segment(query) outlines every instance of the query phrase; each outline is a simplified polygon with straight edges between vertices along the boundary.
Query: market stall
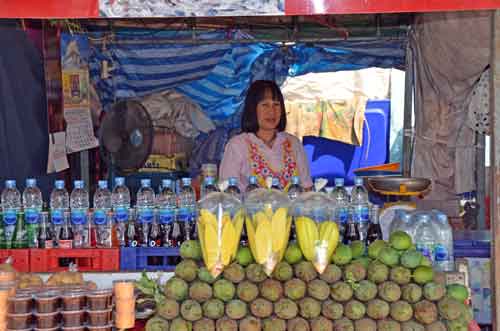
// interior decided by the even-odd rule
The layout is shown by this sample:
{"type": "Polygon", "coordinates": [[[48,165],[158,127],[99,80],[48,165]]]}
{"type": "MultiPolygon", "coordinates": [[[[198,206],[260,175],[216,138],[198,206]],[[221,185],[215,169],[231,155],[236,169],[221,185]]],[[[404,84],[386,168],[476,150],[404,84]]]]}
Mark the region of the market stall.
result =
{"type": "MultiPolygon", "coordinates": [[[[262,189],[261,196],[245,196],[244,207],[222,193],[216,193],[198,204],[197,210],[186,216],[190,227],[179,237],[164,241],[165,231],[171,231],[168,212],[155,231],[152,225],[130,226],[129,219],[146,219],[151,211],[139,204],[132,211],[130,197],[112,206],[114,216],[106,215],[106,207],[94,207],[95,229],[75,226],[70,237],[37,238],[31,243],[2,241],[2,256],[14,256],[14,269],[29,273],[66,271],[70,262],[76,262],[86,281],[95,281],[99,287],[112,288],[111,279],[126,278],[138,281],[137,317],[149,318],[146,330],[182,330],[191,326],[196,330],[228,329],[265,330],[396,329],[400,327],[419,330],[425,325],[440,331],[443,327],[464,329],[472,318],[463,303],[470,298],[459,284],[485,293],[469,293],[483,304],[490,299],[486,291],[495,285],[475,282],[479,270],[486,274],[485,264],[477,260],[457,261],[458,272],[442,276],[443,267],[430,255],[434,268],[411,248],[412,240],[421,253],[427,254],[418,235],[391,234],[380,219],[387,242],[366,243],[366,251],[357,239],[345,240],[347,226],[339,221],[339,215],[323,206],[339,204],[330,193],[310,193],[293,203],[278,192],[262,189]],[[175,271],[156,281],[154,273],[139,275],[140,270],[175,271]],[[74,249],[68,250],[39,245],[51,241],[58,245],[70,242],[74,249]],[[247,247],[239,247],[242,228],[247,247]],[[308,214],[297,210],[316,210],[324,212],[308,214]],[[293,223],[292,242],[288,243],[290,228],[293,223]],[[391,290],[402,293],[393,298],[391,290]],[[387,274],[378,280],[378,271],[387,274]],[[164,245],[168,247],[134,247],[164,245]]],[[[464,95],[470,92],[490,61],[492,100],[496,101],[495,87],[496,67],[486,55],[476,59],[462,86],[445,85],[447,79],[461,80],[435,70],[447,63],[431,62],[426,44],[441,33],[438,22],[446,17],[420,15],[409,43],[414,62],[409,61],[405,39],[393,35],[372,40],[337,40],[348,36],[335,26],[332,34],[315,39],[302,37],[295,32],[279,44],[273,43],[273,38],[249,38],[236,29],[211,32],[196,31],[196,25],[187,24],[173,33],[148,27],[140,31],[131,26],[110,31],[98,21],[82,24],[63,22],[44,26],[44,49],[52,51],[62,41],[49,69],[45,62],[48,88],[55,90],[62,84],[63,99],[49,99],[49,119],[52,142],[59,138],[55,131],[66,130],[66,148],[80,156],[71,162],[71,169],[78,162],[81,172],[76,176],[106,192],[108,183],[146,195],[151,194],[149,179],[153,178],[153,187],[172,188],[172,192],[183,192],[174,184],[190,187],[182,171],[194,171],[185,167],[181,152],[211,145],[188,140],[215,131],[215,125],[234,125],[249,82],[264,78],[280,81],[293,69],[297,75],[307,72],[342,70],[351,67],[405,67],[416,74],[417,131],[413,137],[416,151],[412,174],[433,179],[431,199],[417,200],[420,210],[439,206],[451,219],[459,219],[439,196],[472,190],[475,178],[464,173],[474,162],[473,136],[453,135],[463,129],[452,119],[463,98],[451,92],[451,100],[439,93],[432,103],[439,106],[434,112],[428,105],[428,86],[441,79],[438,90],[460,90],[464,95]],[[146,97],[137,107],[145,109],[142,124],[148,119],[157,126],[165,125],[169,130],[154,133],[137,123],[125,129],[112,124],[126,120],[109,120],[108,136],[94,134],[93,119],[101,117],[104,124],[109,113],[124,113],[116,99],[146,97]],[[113,130],[126,137],[131,146],[127,156],[117,155],[111,143],[113,130]],[[166,57],[174,59],[176,52],[179,59],[165,64],[160,72],[138,71],[136,67],[166,57]],[[183,147],[154,145],[152,137],[158,135],[167,140],[176,134],[183,147]],[[179,119],[175,105],[180,105],[199,115],[179,119]],[[148,156],[147,165],[131,179],[121,180],[122,173],[140,169],[148,156]],[[98,142],[109,154],[79,152],[96,146],[98,142]],[[461,148],[451,153],[441,146],[448,144],[448,139],[461,148]],[[156,43],[157,56],[147,56],[145,49],[156,43]],[[139,152],[139,146],[146,157],[131,161],[128,156],[139,152]],[[149,111],[148,107],[163,108],[172,107],[171,113],[149,111]],[[151,169],[162,167],[171,171],[151,176],[151,169]],[[152,157],[167,149],[171,158],[152,157]],[[60,35],[61,27],[78,30],[60,35]],[[168,69],[186,67],[196,62],[197,66],[186,70],[168,69]],[[89,134],[84,142],[75,132],[89,134]],[[443,135],[443,127],[432,123],[449,123],[443,135]],[[315,58],[321,65],[311,65],[310,58],[315,58]],[[107,183],[97,183],[97,179],[110,179],[107,183]],[[95,164],[99,171],[88,171],[95,164]],[[56,75],[62,71],[62,82],[56,75]],[[438,201],[421,207],[430,200],[438,201]]],[[[156,8],[153,4],[138,8],[118,2],[102,1],[99,5],[84,3],[59,16],[48,11],[58,9],[46,3],[43,11],[21,13],[11,6],[1,17],[27,17],[169,16],[171,8],[156,8]]],[[[344,8],[278,1],[276,7],[260,9],[274,15],[385,11],[384,3],[357,5],[351,3],[344,8]]],[[[495,8],[496,4],[484,2],[469,4],[445,2],[438,4],[402,4],[398,10],[392,3],[390,11],[424,11],[495,8]]],[[[482,246],[489,235],[474,239],[466,231],[461,242],[455,241],[456,258],[464,257],[485,259],[490,246],[482,246]]],[[[468,48],[489,50],[490,45],[480,40],[493,38],[478,27],[490,27],[491,13],[463,15],[484,36],[468,48]]],[[[378,190],[407,206],[411,205],[406,197],[427,191],[408,192],[408,183],[404,182],[394,191],[378,190]]],[[[73,213],[61,213],[63,236],[65,224],[78,225],[76,213],[90,206],[71,206],[73,213]]],[[[241,14],[255,7],[215,8],[211,16],[222,16],[228,12],[241,14]]],[[[203,180],[213,174],[213,169],[199,163],[198,172],[203,180]]],[[[130,297],[120,292],[115,298],[130,307],[130,297]]],[[[295,28],[301,25],[274,17],[276,23],[295,28]]],[[[54,208],[50,214],[39,214],[46,223],[54,222],[54,208]]],[[[468,28],[454,26],[448,31],[465,33],[468,28]]],[[[440,54],[456,51],[453,47],[442,47],[440,54]]],[[[88,301],[97,293],[85,288],[88,301]]],[[[177,16],[190,15],[186,8],[176,12],[177,16]]],[[[369,216],[376,225],[378,215],[376,211],[369,216]]],[[[426,214],[436,222],[444,216],[426,214]]],[[[201,19],[202,24],[209,25],[211,19],[201,19]]],[[[25,219],[31,215],[25,206],[25,219]]],[[[388,199],[383,211],[391,207],[388,199]]],[[[55,171],[62,164],[54,162],[55,171]]],[[[498,207],[492,204],[493,216],[498,207]]],[[[19,310],[11,314],[28,314],[19,310]]]]}

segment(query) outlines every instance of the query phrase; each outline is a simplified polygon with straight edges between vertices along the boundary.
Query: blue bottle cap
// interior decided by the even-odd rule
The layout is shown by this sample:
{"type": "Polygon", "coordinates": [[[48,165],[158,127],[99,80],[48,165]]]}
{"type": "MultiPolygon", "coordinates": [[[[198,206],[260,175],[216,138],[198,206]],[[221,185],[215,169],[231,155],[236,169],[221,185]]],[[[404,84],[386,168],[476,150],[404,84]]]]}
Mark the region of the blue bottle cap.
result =
{"type": "Polygon", "coordinates": [[[300,183],[300,177],[297,176],[293,176],[291,180],[292,184],[295,185],[299,185],[300,183]]]}
{"type": "Polygon", "coordinates": [[[16,181],[14,180],[6,180],[5,183],[5,187],[11,189],[11,188],[15,188],[16,186],[16,181]]]}
{"type": "Polygon", "coordinates": [[[182,185],[185,186],[191,186],[191,178],[187,177],[183,177],[181,181],[182,181],[182,185]]]}
{"type": "Polygon", "coordinates": [[[441,212],[437,212],[436,215],[437,220],[444,223],[448,223],[448,219],[447,215],[441,212]]]}
{"type": "Polygon", "coordinates": [[[238,182],[237,178],[235,177],[229,177],[228,180],[228,184],[231,186],[237,186],[238,182]]]}
{"type": "Polygon", "coordinates": [[[167,188],[171,188],[172,184],[172,180],[170,179],[163,179],[162,182],[162,187],[164,188],[169,187],[167,188]]]}
{"type": "Polygon", "coordinates": [[[272,185],[275,186],[280,186],[279,178],[275,177],[273,177],[272,180],[272,185]]]}
{"type": "Polygon", "coordinates": [[[249,176],[249,184],[257,184],[257,177],[252,175],[253,176],[249,176]]]}
{"type": "Polygon", "coordinates": [[[115,185],[117,186],[121,186],[125,185],[125,178],[123,177],[116,177],[115,180],[115,185]]]}
{"type": "Polygon", "coordinates": [[[26,181],[26,187],[31,187],[29,188],[35,187],[37,183],[36,179],[32,178],[28,178],[26,181]]]}
{"type": "Polygon", "coordinates": [[[55,184],[55,188],[58,189],[64,189],[65,185],[65,184],[64,180],[56,180],[54,186],[55,184]]]}
{"type": "Polygon", "coordinates": [[[85,188],[84,187],[84,182],[81,180],[75,180],[74,183],[74,188],[81,189],[85,188]]]}
{"type": "Polygon", "coordinates": [[[335,178],[335,186],[337,187],[344,186],[344,178],[335,178]]]}
{"type": "Polygon", "coordinates": [[[206,185],[213,185],[215,181],[214,177],[210,176],[205,177],[205,181],[204,179],[206,185]]]}
{"type": "Polygon", "coordinates": [[[141,179],[141,187],[150,187],[151,185],[151,180],[149,179],[141,179]]]}
{"type": "Polygon", "coordinates": [[[98,187],[101,189],[106,189],[108,188],[108,184],[106,180],[99,180],[98,183],[98,187]]]}
{"type": "Polygon", "coordinates": [[[355,185],[358,186],[363,186],[363,178],[359,177],[356,177],[354,181],[355,185]]]}

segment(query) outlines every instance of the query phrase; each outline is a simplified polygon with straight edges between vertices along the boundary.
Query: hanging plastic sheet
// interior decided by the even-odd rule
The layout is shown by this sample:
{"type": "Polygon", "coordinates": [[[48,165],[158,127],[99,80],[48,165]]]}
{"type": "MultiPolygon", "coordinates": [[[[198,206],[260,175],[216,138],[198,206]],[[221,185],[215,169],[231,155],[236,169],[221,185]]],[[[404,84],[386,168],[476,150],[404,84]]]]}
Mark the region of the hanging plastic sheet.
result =
{"type": "MultiPolygon", "coordinates": [[[[232,43],[210,43],[210,40],[225,38],[227,31],[198,34],[198,38],[207,39],[207,44],[173,44],[171,40],[188,38],[190,32],[154,31],[116,31],[113,39],[104,45],[100,40],[105,37],[105,33],[94,33],[90,40],[95,40],[92,50],[91,76],[100,94],[101,100],[105,109],[116,99],[141,96],[167,89],[174,88],[200,105],[203,111],[220,126],[234,127],[239,125],[238,114],[242,108],[246,91],[251,82],[257,79],[270,79],[281,83],[289,76],[296,76],[311,72],[327,72],[375,67],[389,68],[404,66],[405,44],[402,40],[341,41],[329,44],[298,44],[284,48],[281,43],[232,43]],[[111,68],[109,78],[102,78],[102,64],[105,59],[111,68]]],[[[251,38],[235,30],[232,34],[236,38],[251,38]]]]}

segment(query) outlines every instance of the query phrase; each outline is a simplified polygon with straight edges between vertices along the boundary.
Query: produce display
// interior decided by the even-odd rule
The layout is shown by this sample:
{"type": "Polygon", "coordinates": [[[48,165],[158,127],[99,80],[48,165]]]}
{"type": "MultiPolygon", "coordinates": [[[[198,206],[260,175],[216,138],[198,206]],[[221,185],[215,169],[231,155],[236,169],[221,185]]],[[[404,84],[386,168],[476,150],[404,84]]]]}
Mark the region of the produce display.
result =
{"type": "Polygon", "coordinates": [[[197,223],[198,234],[202,252],[203,259],[208,270],[212,276],[217,276],[223,271],[224,267],[228,266],[235,257],[237,252],[245,216],[244,210],[239,200],[226,193],[212,193],[200,201],[200,212],[197,223]]]}
{"type": "Polygon", "coordinates": [[[300,330],[313,331],[466,331],[472,318],[472,311],[465,303],[468,297],[468,289],[460,285],[445,285],[443,274],[434,272],[427,259],[415,250],[410,238],[405,232],[395,232],[388,242],[380,240],[374,242],[367,247],[361,242],[338,246],[321,274],[296,243],[290,243],[283,254],[285,260],[276,262],[272,272],[252,254],[256,248],[239,247],[234,262],[228,265],[220,275],[213,277],[197,256],[201,256],[200,247],[192,242],[187,242],[181,252],[183,260],[177,267],[174,275],[164,283],[148,278],[145,273],[136,284],[142,296],[150,297],[155,303],[154,314],[146,323],[146,331],[260,331],[300,330]]]}
{"type": "Polygon", "coordinates": [[[318,272],[322,273],[330,262],[332,254],[337,246],[339,239],[339,229],[333,218],[335,212],[327,206],[333,206],[333,201],[323,194],[315,192],[302,194],[292,206],[292,208],[295,220],[297,239],[304,256],[308,261],[312,262],[318,272]]]}
{"type": "Polygon", "coordinates": [[[292,220],[289,214],[289,208],[290,202],[287,196],[282,192],[275,189],[256,189],[249,194],[245,202],[245,206],[247,211],[246,224],[246,229],[250,248],[254,258],[257,263],[263,266],[264,273],[269,276],[273,271],[277,264],[283,259],[288,242],[292,220]]]}

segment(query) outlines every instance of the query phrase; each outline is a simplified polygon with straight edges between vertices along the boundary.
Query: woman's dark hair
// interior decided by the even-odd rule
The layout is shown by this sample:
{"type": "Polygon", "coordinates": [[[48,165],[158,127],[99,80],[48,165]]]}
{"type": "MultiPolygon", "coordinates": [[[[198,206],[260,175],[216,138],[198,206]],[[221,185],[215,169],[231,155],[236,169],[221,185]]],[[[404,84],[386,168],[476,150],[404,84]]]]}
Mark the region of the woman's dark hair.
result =
{"type": "Polygon", "coordinates": [[[274,81],[262,80],[257,80],[252,83],[247,92],[243,113],[241,119],[241,126],[242,132],[251,133],[256,133],[259,128],[257,116],[257,106],[264,98],[266,91],[271,91],[273,99],[279,101],[281,106],[282,111],[279,123],[277,129],[280,132],[284,131],[287,124],[284,100],[281,90],[274,81]]]}

